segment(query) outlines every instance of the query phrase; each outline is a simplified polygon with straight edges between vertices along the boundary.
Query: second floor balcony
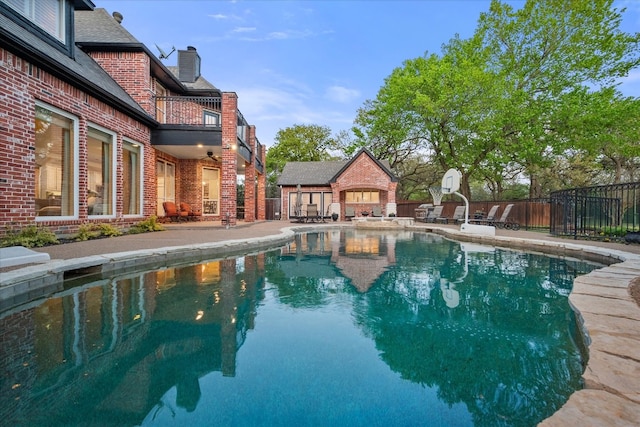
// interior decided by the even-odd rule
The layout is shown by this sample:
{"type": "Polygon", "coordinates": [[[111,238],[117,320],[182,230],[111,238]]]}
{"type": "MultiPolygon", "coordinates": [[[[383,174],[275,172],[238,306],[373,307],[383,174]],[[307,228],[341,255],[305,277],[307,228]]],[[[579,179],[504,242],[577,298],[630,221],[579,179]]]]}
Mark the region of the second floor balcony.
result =
{"type": "Polygon", "coordinates": [[[157,96],[155,99],[155,117],[158,122],[162,124],[173,125],[182,125],[208,127],[220,127],[221,123],[222,105],[222,97],[199,97],[177,96],[157,96]]]}

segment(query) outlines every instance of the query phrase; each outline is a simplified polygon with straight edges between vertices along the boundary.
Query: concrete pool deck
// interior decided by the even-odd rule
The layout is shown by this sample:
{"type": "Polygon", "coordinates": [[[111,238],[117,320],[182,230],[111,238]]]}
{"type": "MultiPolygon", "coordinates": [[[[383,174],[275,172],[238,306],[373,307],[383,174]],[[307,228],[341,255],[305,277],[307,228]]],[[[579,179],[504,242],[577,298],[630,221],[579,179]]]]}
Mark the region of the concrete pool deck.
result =
{"type": "MultiPolygon", "coordinates": [[[[631,288],[640,288],[640,245],[628,245],[604,242],[589,242],[555,238],[543,233],[526,231],[497,230],[495,237],[475,236],[460,232],[458,226],[420,223],[406,228],[410,230],[429,231],[458,240],[592,260],[610,265],[576,279],[569,300],[579,313],[584,327],[588,331],[589,359],[583,375],[586,387],[573,394],[561,409],[539,425],[547,427],[580,424],[584,426],[638,426],[640,418],[640,307],[631,294],[631,288]]],[[[329,227],[354,227],[348,222],[305,224],[291,224],[284,221],[265,221],[225,228],[218,223],[196,223],[168,224],[166,231],[71,243],[34,249],[39,253],[48,254],[51,259],[44,263],[0,270],[0,301],[19,300],[22,295],[34,299],[40,291],[46,296],[48,286],[61,280],[65,271],[101,268],[105,271],[118,271],[122,269],[202,257],[204,259],[228,252],[249,252],[290,240],[296,232],[329,227]]]]}

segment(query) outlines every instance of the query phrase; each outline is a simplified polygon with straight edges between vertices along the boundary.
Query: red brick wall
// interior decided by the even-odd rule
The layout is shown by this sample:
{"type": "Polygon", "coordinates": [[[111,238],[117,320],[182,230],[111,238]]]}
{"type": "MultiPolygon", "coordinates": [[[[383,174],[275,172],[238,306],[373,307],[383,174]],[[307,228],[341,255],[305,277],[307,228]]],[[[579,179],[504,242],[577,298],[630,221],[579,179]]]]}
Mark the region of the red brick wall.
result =
{"type": "Polygon", "coordinates": [[[155,117],[155,104],[153,96],[155,92],[154,82],[151,77],[150,68],[150,59],[144,52],[90,52],[89,54],[103,69],[107,71],[118,84],[127,91],[132,98],[146,111],[153,117],[155,117]]]}
{"type": "Polygon", "coordinates": [[[228,214],[229,218],[229,225],[236,225],[237,193],[236,189],[237,173],[236,165],[237,157],[237,95],[232,92],[224,92],[222,98],[222,153],[221,190],[221,203],[220,212],[224,220],[228,214]]]}
{"type": "MultiPolygon", "coordinates": [[[[18,228],[35,222],[35,133],[34,128],[35,104],[37,100],[75,115],[78,119],[79,129],[79,182],[78,195],[87,194],[87,165],[86,136],[88,123],[94,123],[117,133],[116,152],[121,165],[123,139],[127,138],[142,145],[144,153],[144,185],[143,216],[122,218],[122,192],[117,190],[116,217],[109,219],[87,219],[87,199],[80,196],[78,218],[69,220],[37,221],[58,234],[75,233],[80,224],[90,222],[113,222],[120,226],[130,225],[155,213],[155,153],[150,144],[150,129],[122,113],[99,101],[86,93],[34,66],[4,49],[0,49],[0,93],[12,96],[0,96],[0,234],[4,234],[8,226],[18,228]]],[[[117,187],[121,187],[122,171],[117,169],[117,187]]]]}

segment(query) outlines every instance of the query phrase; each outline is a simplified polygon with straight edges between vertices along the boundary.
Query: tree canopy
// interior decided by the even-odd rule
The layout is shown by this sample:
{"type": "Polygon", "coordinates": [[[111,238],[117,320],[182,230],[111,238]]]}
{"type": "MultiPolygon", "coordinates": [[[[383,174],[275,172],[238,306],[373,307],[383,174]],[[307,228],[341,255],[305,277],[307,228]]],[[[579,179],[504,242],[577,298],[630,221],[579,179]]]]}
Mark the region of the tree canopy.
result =
{"type": "MultiPolygon", "coordinates": [[[[527,178],[530,184],[529,195],[537,198],[552,189],[553,183],[544,180],[559,163],[571,168],[580,161],[614,167],[613,180],[620,180],[624,172],[639,167],[638,99],[624,98],[616,89],[616,82],[640,64],[640,33],[626,34],[619,29],[623,10],[614,9],[612,0],[573,1],[557,0],[528,0],[521,9],[493,0],[487,13],[481,14],[475,34],[467,39],[455,37],[443,46],[441,55],[429,54],[406,61],[390,74],[374,100],[368,101],[358,113],[354,130],[357,139],[353,146],[366,145],[379,157],[389,159],[392,165],[411,160],[438,166],[441,174],[449,168],[457,168],[462,174],[461,192],[470,198],[472,180],[483,181],[500,196],[506,181],[527,178]]],[[[402,183],[416,181],[415,173],[424,174],[424,170],[394,168],[402,183]]]]}
{"type": "Polygon", "coordinates": [[[313,125],[297,125],[279,130],[275,137],[275,144],[269,148],[266,154],[266,167],[269,172],[268,179],[268,183],[271,190],[268,191],[272,197],[277,195],[275,184],[286,163],[293,161],[316,161],[331,160],[335,159],[340,146],[338,138],[332,137],[330,128],[325,126],[313,125]]]}

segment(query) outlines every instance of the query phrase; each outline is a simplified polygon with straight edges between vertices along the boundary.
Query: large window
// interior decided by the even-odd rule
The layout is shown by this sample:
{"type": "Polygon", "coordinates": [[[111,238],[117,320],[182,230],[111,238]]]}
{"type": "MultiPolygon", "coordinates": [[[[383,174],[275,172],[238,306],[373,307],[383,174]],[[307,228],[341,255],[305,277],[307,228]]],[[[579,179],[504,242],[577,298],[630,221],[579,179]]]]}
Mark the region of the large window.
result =
{"type": "Polygon", "coordinates": [[[157,160],[156,165],[157,199],[157,210],[156,214],[160,217],[165,215],[163,203],[168,201],[175,203],[175,164],[167,162],[163,160],[157,160]]]}
{"type": "Polygon", "coordinates": [[[332,200],[332,192],[289,192],[289,217],[296,217],[306,215],[307,204],[315,204],[320,215],[325,216],[329,216],[329,210],[332,200]]]}
{"type": "Polygon", "coordinates": [[[122,162],[123,184],[122,192],[123,194],[123,215],[142,215],[142,184],[143,180],[142,173],[142,147],[138,144],[126,141],[123,144],[123,158],[122,162]]]}
{"type": "Polygon", "coordinates": [[[359,190],[355,191],[346,191],[346,203],[379,203],[380,199],[378,190],[359,190]]]}
{"type": "Polygon", "coordinates": [[[36,105],[35,126],[35,181],[36,215],[39,219],[46,217],[72,217],[76,215],[77,197],[77,146],[77,119],[61,110],[40,104],[36,105]]]}
{"type": "Polygon", "coordinates": [[[114,136],[112,133],[92,127],[88,128],[87,147],[87,168],[88,182],[87,195],[88,215],[114,215],[114,156],[114,136]]]}
{"type": "Polygon", "coordinates": [[[219,169],[207,168],[203,168],[202,189],[203,207],[202,211],[204,215],[219,215],[220,181],[220,173],[219,169]]]}
{"type": "Polygon", "coordinates": [[[65,0],[1,0],[19,13],[31,21],[39,27],[59,40],[65,42],[65,0]]]}

